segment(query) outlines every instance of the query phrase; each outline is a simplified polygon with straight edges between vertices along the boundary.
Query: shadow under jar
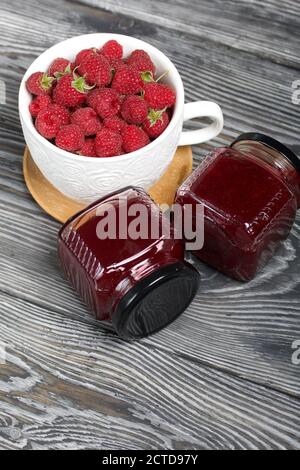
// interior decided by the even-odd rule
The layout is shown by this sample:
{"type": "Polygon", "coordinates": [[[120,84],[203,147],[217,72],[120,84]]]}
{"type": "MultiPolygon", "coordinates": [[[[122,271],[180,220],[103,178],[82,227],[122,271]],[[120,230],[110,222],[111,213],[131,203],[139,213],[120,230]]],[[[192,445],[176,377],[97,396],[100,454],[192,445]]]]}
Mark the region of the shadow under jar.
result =
{"type": "Polygon", "coordinates": [[[96,202],[70,219],[60,230],[58,245],[59,255],[64,272],[75,289],[100,321],[109,323],[123,339],[130,340],[140,338],[156,332],[171,322],[187,308],[198,289],[199,273],[184,260],[184,241],[175,237],[175,229],[148,195],[142,190],[129,187],[109,195],[96,202]]]}
{"type": "Polygon", "coordinates": [[[229,147],[219,148],[208,155],[191,176],[178,190],[176,201],[181,204],[204,204],[204,247],[194,253],[201,260],[229,276],[242,281],[253,279],[271,258],[282,241],[287,238],[295,219],[297,210],[300,206],[300,160],[291,150],[273,138],[257,133],[247,133],[239,136],[229,147]]]}

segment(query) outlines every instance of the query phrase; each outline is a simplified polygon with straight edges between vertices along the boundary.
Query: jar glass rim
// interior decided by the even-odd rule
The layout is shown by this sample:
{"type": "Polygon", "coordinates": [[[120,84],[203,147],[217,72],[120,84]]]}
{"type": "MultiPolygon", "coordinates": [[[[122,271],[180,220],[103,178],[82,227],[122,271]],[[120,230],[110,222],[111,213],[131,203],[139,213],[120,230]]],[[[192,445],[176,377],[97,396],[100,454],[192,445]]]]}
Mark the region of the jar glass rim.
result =
{"type": "Polygon", "coordinates": [[[246,141],[251,142],[251,141],[263,144],[263,145],[279,152],[283,155],[289,160],[300,174],[300,158],[288,147],[277,140],[271,137],[264,134],[253,132],[248,133],[244,133],[237,137],[232,143],[230,147],[234,148],[237,144],[243,142],[241,141],[246,141]]]}

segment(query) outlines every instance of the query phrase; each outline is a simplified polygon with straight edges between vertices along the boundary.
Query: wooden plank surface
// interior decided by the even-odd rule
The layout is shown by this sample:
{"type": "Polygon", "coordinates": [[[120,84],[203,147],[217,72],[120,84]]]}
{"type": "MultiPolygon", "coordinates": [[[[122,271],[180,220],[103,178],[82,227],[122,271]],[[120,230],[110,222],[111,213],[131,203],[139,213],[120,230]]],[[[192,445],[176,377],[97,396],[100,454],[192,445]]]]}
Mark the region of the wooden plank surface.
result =
{"type": "Polygon", "coordinates": [[[299,448],[300,431],[299,426],[300,412],[298,400],[260,386],[244,381],[165,351],[159,347],[152,347],[144,342],[128,345],[117,338],[81,321],[75,320],[24,301],[2,294],[0,300],[4,339],[8,344],[8,366],[2,370],[0,385],[2,392],[3,422],[8,423],[0,428],[0,446],[5,447],[42,449],[47,448],[58,449],[62,448],[191,449],[299,448]]]}
{"type": "MultiPolygon", "coordinates": [[[[34,58],[46,48],[64,38],[89,32],[112,31],[145,39],[163,50],[176,64],[183,78],[187,100],[208,99],[217,101],[225,111],[225,129],[214,142],[193,148],[197,162],[213,145],[227,144],[238,132],[255,129],[272,134],[299,150],[299,108],[291,101],[291,82],[297,78],[297,33],[293,34],[297,21],[298,1],[270,1],[248,3],[248,16],[243,25],[245,34],[239,43],[233,43],[245,2],[229,2],[229,11],[214,23],[221,2],[194,1],[195,15],[185,5],[186,16],[179,16],[184,3],[177,0],[167,16],[167,2],[96,2],[103,8],[112,9],[113,13],[72,2],[53,0],[41,3],[30,0],[20,7],[19,1],[2,2],[0,8],[0,78],[7,83],[7,104],[0,108],[0,337],[9,346],[6,367],[0,365],[0,448],[239,448],[299,448],[299,414],[300,380],[299,367],[291,364],[292,342],[300,338],[299,271],[300,216],[291,236],[265,271],[254,281],[248,284],[237,283],[199,264],[202,282],[197,298],[185,314],[168,328],[156,335],[133,345],[125,343],[99,328],[62,277],[56,255],[56,236],[59,226],[38,208],[27,193],[22,176],[23,139],[17,112],[17,89],[23,73],[34,58]],[[239,14],[228,17],[234,3],[240,3],[239,14]],[[276,26],[281,25],[275,34],[271,28],[271,11],[276,26]],[[268,45],[272,34],[276,38],[272,48],[268,45]],[[205,20],[208,30],[202,29],[205,20]]],[[[187,128],[195,128],[199,123],[192,122],[187,128]]]]}
{"type": "MultiPolygon", "coordinates": [[[[248,51],[276,62],[300,68],[300,33],[299,28],[300,6],[298,0],[225,0],[193,0],[188,2],[184,0],[149,1],[131,0],[79,0],[80,3],[94,6],[118,13],[123,13],[137,19],[146,21],[152,24],[170,28],[180,32],[188,32],[196,36],[199,41],[210,41],[225,45],[238,50],[248,51]]],[[[180,48],[181,35],[178,35],[176,44],[180,48]]]]}

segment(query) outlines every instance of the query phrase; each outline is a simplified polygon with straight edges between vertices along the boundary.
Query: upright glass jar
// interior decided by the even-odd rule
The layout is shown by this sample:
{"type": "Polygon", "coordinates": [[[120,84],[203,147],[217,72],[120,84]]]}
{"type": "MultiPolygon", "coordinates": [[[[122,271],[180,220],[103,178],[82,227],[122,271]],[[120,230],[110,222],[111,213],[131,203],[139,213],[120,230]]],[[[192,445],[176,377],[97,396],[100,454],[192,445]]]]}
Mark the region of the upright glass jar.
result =
{"type": "Polygon", "coordinates": [[[126,188],[121,191],[109,195],[96,202],[73,217],[63,226],[59,233],[58,244],[59,255],[63,269],[70,282],[99,320],[110,323],[121,337],[128,340],[144,337],[164,327],[182,313],[192,300],[198,288],[199,278],[198,272],[184,260],[184,241],[175,237],[175,230],[171,223],[162,213],[159,208],[142,189],[126,188]]]}
{"type": "Polygon", "coordinates": [[[247,133],[239,136],[229,147],[219,148],[208,155],[191,176],[178,190],[176,201],[181,204],[204,204],[204,247],[195,253],[201,260],[229,276],[243,281],[252,279],[271,258],[282,241],[288,237],[296,216],[296,212],[300,205],[300,160],[291,150],[273,138],[257,133],[247,133]]]}

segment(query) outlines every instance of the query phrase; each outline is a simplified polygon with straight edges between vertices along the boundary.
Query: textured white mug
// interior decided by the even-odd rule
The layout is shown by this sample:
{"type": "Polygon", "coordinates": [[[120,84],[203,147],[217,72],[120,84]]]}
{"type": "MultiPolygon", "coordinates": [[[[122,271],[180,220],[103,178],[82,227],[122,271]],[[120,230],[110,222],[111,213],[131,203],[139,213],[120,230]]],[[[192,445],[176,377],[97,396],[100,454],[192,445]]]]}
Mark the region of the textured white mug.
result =
{"type": "Polygon", "coordinates": [[[132,185],[141,187],[146,190],[159,179],[170,163],[178,145],[188,145],[200,143],[210,140],[219,134],[223,127],[223,117],[221,109],[215,102],[201,101],[184,104],[184,90],[181,78],[175,66],[161,51],[145,42],[132,37],[114,34],[99,33],[75,37],[62,42],[52,47],[39,56],[28,69],[21,83],[19,95],[19,109],[21,122],[26,142],[35,162],[45,177],[61,192],[67,196],[81,203],[90,203],[106,194],[126,186],[132,185]],[[168,71],[164,81],[175,88],[177,97],[173,116],[167,129],[155,140],[140,150],[124,155],[108,158],[96,158],[80,156],[61,150],[45,139],[36,131],[28,107],[32,98],[26,89],[26,81],[31,74],[38,71],[46,71],[53,60],[58,57],[64,57],[73,61],[78,52],[83,49],[93,47],[100,47],[109,39],[115,39],[123,45],[125,56],[135,49],[143,49],[149,53],[156,67],[158,75],[168,71]],[[209,117],[214,121],[208,127],[198,130],[182,132],[183,121],[198,117],[209,117]]]}

